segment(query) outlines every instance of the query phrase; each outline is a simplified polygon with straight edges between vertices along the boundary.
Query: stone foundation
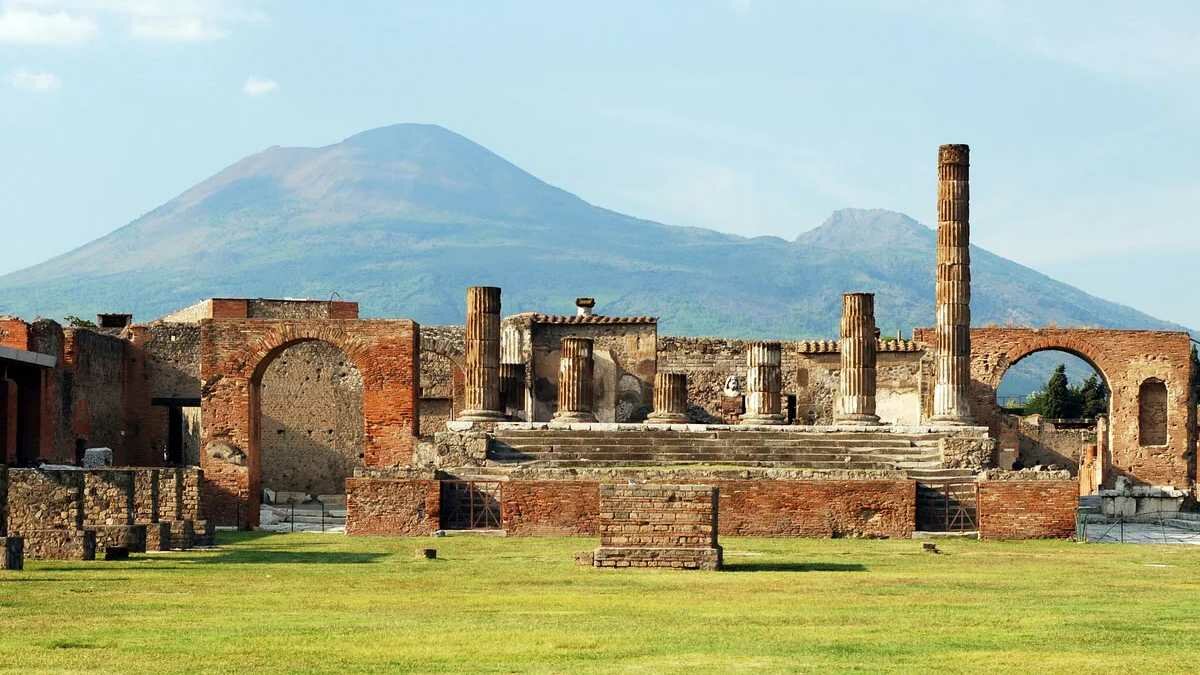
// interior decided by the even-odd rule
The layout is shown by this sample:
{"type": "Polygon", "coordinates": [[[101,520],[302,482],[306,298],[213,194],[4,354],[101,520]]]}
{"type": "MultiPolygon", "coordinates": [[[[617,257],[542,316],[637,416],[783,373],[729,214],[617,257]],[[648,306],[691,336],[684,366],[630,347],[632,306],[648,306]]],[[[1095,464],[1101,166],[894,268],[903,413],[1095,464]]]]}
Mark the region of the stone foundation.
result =
{"type": "Polygon", "coordinates": [[[88,561],[96,559],[96,532],[92,530],[37,529],[23,532],[25,555],[28,559],[41,560],[77,560],[88,561]]]}
{"type": "Polygon", "coordinates": [[[722,565],[722,551],[717,542],[719,490],[715,488],[696,485],[600,485],[599,490],[600,510],[598,523],[602,543],[592,556],[595,567],[657,567],[716,570],[722,565]]]}

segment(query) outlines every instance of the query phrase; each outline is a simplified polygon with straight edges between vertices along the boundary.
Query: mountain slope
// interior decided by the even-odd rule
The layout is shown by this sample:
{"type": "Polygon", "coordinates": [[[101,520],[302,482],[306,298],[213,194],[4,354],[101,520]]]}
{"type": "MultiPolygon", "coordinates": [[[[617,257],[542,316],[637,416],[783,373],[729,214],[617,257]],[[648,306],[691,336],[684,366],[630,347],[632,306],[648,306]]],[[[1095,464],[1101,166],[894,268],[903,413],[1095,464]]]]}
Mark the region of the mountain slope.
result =
{"type": "MultiPolygon", "coordinates": [[[[527,310],[570,311],[575,296],[595,295],[604,314],[657,314],[663,333],[782,337],[829,336],[836,333],[841,293],[851,290],[875,291],[879,324],[886,333],[932,323],[934,231],[899,213],[848,209],[834,213],[824,224],[790,242],[774,237],[747,238],[641,220],[600,208],[541,181],[468,139],[437,126],[403,124],[367,131],[325,148],[271,148],[246,158],[115,232],[59,257],[0,278],[0,313],[53,316],[127,310],[146,320],[209,296],[348,298],[358,300],[366,316],[407,316],[428,324],[461,322],[464,287],[475,283],[503,286],[506,313],[527,310]]],[[[1096,298],[1015,263],[974,248],[974,323],[1176,328],[1129,308],[1096,298]]]]}

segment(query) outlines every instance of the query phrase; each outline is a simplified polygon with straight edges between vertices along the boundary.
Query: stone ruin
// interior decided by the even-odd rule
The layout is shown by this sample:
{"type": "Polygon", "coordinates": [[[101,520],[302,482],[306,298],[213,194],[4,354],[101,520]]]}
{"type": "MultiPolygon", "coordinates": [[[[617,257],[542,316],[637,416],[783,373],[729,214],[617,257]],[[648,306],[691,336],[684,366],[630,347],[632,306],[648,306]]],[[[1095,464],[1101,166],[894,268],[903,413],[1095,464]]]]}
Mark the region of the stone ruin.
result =
{"type": "Polygon", "coordinates": [[[529,312],[503,316],[501,288],[468,288],[464,326],[420,326],[410,320],[361,319],[354,301],[212,298],[142,326],[122,312],[104,316],[93,329],[0,317],[0,457],[10,468],[7,533],[25,538],[25,554],[83,556],[91,531],[101,548],[117,543],[139,548],[143,525],[147,544],[208,536],[215,526],[256,528],[265,492],[343,499],[347,531],[358,534],[426,534],[458,521],[517,534],[599,534],[601,527],[600,484],[700,485],[720,489],[720,532],[772,536],[910,536],[915,529],[972,529],[1004,536],[1060,535],[1070,495],[1114,489],[1119,476],[1158,499],[1189,500],[1195,495],[1196,401],[1192,400],[1189,336],[1184,332],[970,326],[969,148],[951,144],[938,149],[938,221],[934,326],[914,329],[911,339],[879,337],[875,295],[846,293],[837,339],[777,341],[660,336],[655,317],[604,315],[594,298],[579,298],[572,314],[529,312]],[[1042,432],[1043,447],[1028,447],[1029,432],[998,407],[994,393],[1007,368],[1030,353],[1063,348],[1093,363],[1112,391],[1109,415],[1091,435],[1042,432]],[[195,506],[160,518],[120,515],[117,504],[130,489],[135,504],[147,499],[150,471],[186,471],[195,484],[195,506]],[[994,469],[1040,462],[1048,447],[1069,474],[999,476],[994,469]],[[90,464],[89,448],[111,448],[103,466],[76,475],[55,466],[90,464]],[[105,517],[96,519],[81,504],[111,492],[105,517]]]}

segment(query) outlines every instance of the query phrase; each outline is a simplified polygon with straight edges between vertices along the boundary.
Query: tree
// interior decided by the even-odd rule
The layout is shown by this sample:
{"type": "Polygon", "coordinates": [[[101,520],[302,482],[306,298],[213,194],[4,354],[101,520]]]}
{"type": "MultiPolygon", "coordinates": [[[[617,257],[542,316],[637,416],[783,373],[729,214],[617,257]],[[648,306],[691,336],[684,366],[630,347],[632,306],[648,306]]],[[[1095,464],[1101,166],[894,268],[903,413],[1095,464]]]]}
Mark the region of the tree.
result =
{"type": "Polygon", "coordinates": [[[1069,386],[1065,371],[1065,364],[1059,364],[1044,387],[1039,391],[1031,395],[1025,407],[1026,413],[1037,413],[1046,418],[1056,419],[1076,417],[1080,414],[1082,406],[1077,394],[1069,386]]]}
{"type": "Polygon", "coordinates": [[[1104,381],[1094,373],[1074,392],[1079,401],[1080,415],[1084,418],[1094,418],[1100,415],[1107,414],[1108,408],[1108,391],[1104,381]]]}
{"type": "Polygon", "coordinates": [[[64,322],[71,327],[80,328],[97,328],[97,325],[93,322],[89,320],[81,318],[75,315],[68,315],[64,317],[64,322]]]}

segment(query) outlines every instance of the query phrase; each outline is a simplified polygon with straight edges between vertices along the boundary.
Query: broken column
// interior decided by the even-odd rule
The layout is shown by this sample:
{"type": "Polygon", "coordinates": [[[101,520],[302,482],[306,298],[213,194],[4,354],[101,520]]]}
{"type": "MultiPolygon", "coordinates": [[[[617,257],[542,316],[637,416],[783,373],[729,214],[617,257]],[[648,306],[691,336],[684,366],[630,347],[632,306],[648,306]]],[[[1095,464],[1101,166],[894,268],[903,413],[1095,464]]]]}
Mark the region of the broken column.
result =
{"type": "Polygon", "coordinates": [[[500,330],[501,288],[476,286],[468,288],[466,321],[464,383],[464,409],[457,419],[469,421],[500,421],[505,419],[501,401],[499,368],[500,362],[500,330]]]}
{"type": "Polygon", "coordinates": [[[687,377],[685,373],[678,373],[656,372],[653,396],[654,412],[648,416],[647,422],[662,424],[684,424],[688,423],[687,408],[687,377]]]}
{"type": "Polygon", "coordinates": [[[749,344],[747,350],[747,372],[745,405],[746,411],[741,420],[742,424],[779,425],[786,423],[781,411],[781,346],[779,342],[755,342],[749,344]]]}
{"type": "Polygon", "coordinates": [[[879,423],[879,418],[876,414],[876,355],[877,344],[873,293],[845,293],[843,297],[843,307],[840,329],[840,368],[839,389],[840,409],[836,417],[836,423],[873,425],[879,423]]]}
{"type": "Polygon", "coordinates": [[[558,382],[558,409],[553,418],[555,422],[572,422],[583,423],[596,421],[593,411],[593,340],[589,338],[566,337],[561,339],[560,350],[560,364],[558,382]]]}
{"type": "Polygon", "coordinates": [[[932,421],[943,424],[971,424],[969,396],[971,347],[970,338],[969,179],[969,149],[967,145],[943,145],[939,148],[938,167],[938,219],[937,238],[935,354],[936,378],[933,401],[932,421]]]}
{"type": "Polygon", "coordinates": [[[7,468],[0,463],[0,570],[23,570],[24,551],[24,539],[8,535],[8,514],[7,497],[8,479],[7,468]]]}

